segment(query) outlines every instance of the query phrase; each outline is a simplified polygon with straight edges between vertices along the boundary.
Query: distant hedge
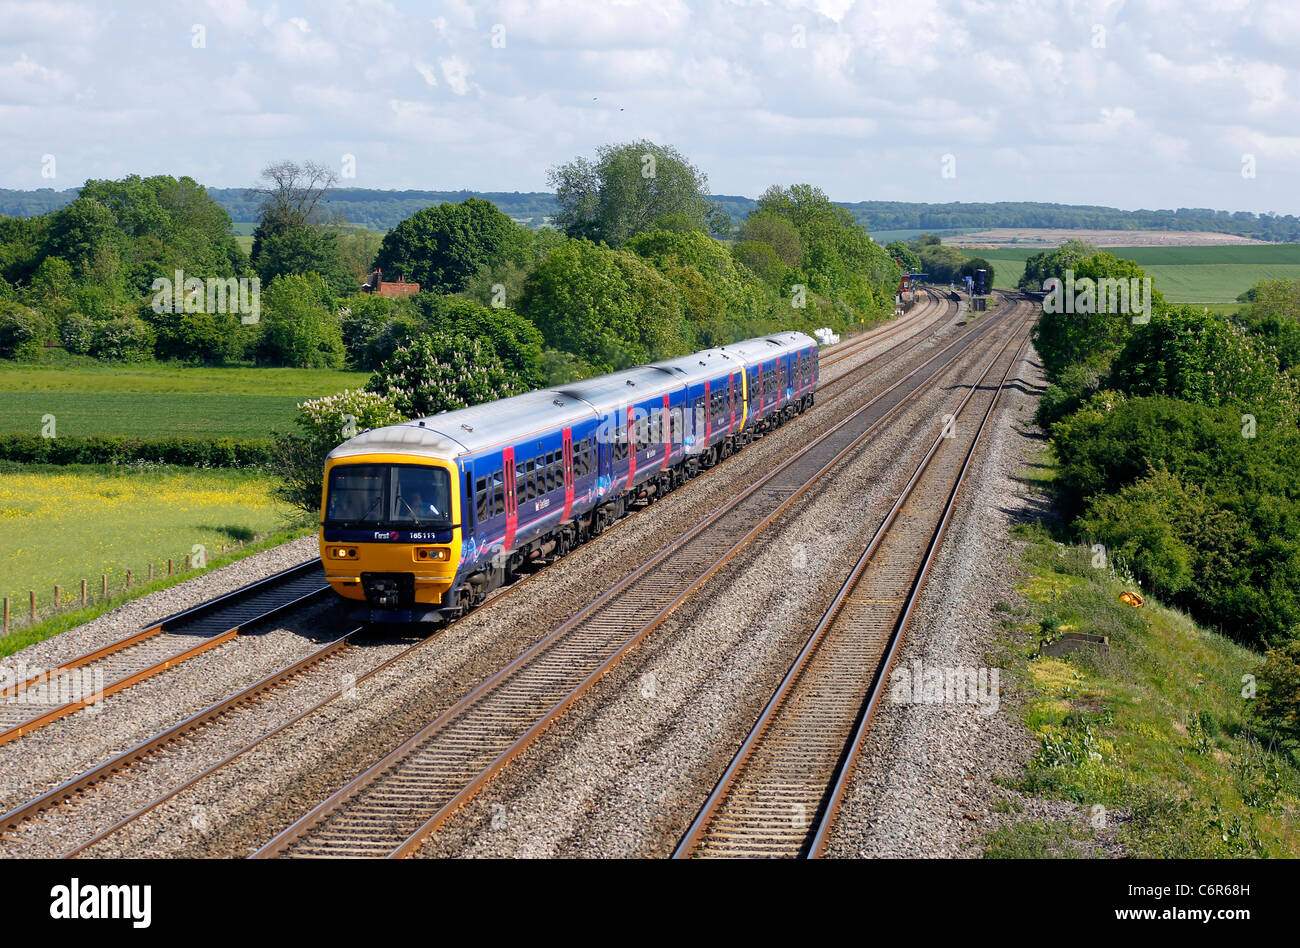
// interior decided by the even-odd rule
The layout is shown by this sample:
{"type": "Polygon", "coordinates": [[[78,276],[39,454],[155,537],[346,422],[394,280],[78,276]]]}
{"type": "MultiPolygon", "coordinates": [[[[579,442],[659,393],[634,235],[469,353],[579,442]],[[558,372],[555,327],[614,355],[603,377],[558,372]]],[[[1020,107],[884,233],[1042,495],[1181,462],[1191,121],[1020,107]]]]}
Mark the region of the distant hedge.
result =
{"type": "Polygon", "coordinates": [[[0,434],[0,460],[28,463],[62,464],[119,464],[135,462],[148,462],[203,467],[243,468],[268,465],[270,459],[270,439],[202,438],[196,437],[139,438],[94,436],[45,438],[31,434],[0,434]]]}

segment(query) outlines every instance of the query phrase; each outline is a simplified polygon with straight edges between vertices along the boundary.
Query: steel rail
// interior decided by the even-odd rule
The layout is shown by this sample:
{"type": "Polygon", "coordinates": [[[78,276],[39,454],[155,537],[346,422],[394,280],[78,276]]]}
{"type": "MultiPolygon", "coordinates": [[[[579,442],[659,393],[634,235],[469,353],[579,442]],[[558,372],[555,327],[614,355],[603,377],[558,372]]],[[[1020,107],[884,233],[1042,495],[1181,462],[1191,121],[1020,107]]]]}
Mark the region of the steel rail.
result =
{"type": "MultiPolygon", "coordinates": [[[[748,854],[756,850],[768,855],[797,854],[788,850],[807,837],[807,831],[791,812],[755,790],[736,802],[732,798],[753,761],[769,771],[768,794],[808,797],[818,784],[814,761],[827,762],[816,754],[816,749],[797,744],[799,734],[772,736],[772,725],[790,704],[796,691],[803,696],[792,715],[811,714],[814,720],[802,722],[810,745],[832,745],[834,736],[827,732],[827,706],[836,710],[845,698],[826,679],[809,674],[812,662],[843,609],[922,478],[932,471],[931,462],[946,440],[942,431],[924,456],[869,541],[833,601],[797,656],[756,722],[676,848],[674,856],[680,858],[698,853],[716,826],[719,837],[711,848],[722,854],[748,854]],[[798,754],[801,788],[797,791],[785,782],[791,775],[770,773],[772,759],[795,760],[789,754],[798,754]],[[730,830],[716,825],[724,811],[728,812],[727,826],[740,823],[745,829],[730,830]],[[776,747],[765,744],[771,737],[776,747]]],[[[953,421],[966,408],[1022,328],[1016,326],[952,413],[953,421]]],[[[973,439],[966,463],[973,454],[1005,381],[1005,374],[973,439]]],[[[912,582],[913,597],[925,580],[923,570],[912,582]]],[[[1018,363],[1023,341],[1006,370],[1018,363]]],[[[954,498],[964,476],[965,466],[949,499],[954,498]]],[[[764,775],[761,771],[753,780],[761,784],[764,775]]]]}
{"type": "Polygon", "coordinates": [[[425,727],[264,845],[255,855],[308,854],[334,817],[342,839],[326,854],[403,856],[411,854],[448,816],[467,801],[674,610],[835,465],[922,392],[971,349],[1000,318],[985,321],[851,413],[745,491],[730,500],[519,657],[472,690],[425,727]],[[757,524],[722,529],[723,555],[707,552],[702,563],[692,563],[689,543],[752,497],[760,497],[757,524]],[[863,430],[850,429],[847,443],[828,460],[814,452],[831,438],[928,366],[932,373],[863,430]],[[385,800],[401,795],[404,786],[415,790],[401,805],[406,825],[431,811],[433,815],[410,831],[391,827],[386,840],[373,839],[375,826],[388,818],[362,802],[368,793],[382,812],[385,800]],[[452,764],[469,775],[419,784],[419,773],[435,765],[415,756],[428,748],[468,757],[452,764]],[[647,623],[636,620],[630,636],[623,627],[601,636],[602,610],[626,593],[637,616],[653,615],[647,623]],[[682,574],[668,583],[681,588],[664,604],[662,583],[641,581],[663,563],[671,578],[671,556],[685,550],[682,574]],[[816,472],[804,476],[802,486],[772,486],[799,460],[816,462],[816,472]],[[474,730],[476,715],[487,731],[440,742],[433,740],[457,725],[474,730]],[[519,734],[502,721],[511,703],[523,705],[519,734]],[[543,678],[539,692],[529,693],[528,675],[543,678]],[[496,697],[508,707],[494,713],[489,701],[496,697]],[[410,757],[409,780],[401,772],[410,757]],[[395,788],[373,787],[386,779],[395,788]],[[573,653],[588,649],[575,663],[573,653]]]}

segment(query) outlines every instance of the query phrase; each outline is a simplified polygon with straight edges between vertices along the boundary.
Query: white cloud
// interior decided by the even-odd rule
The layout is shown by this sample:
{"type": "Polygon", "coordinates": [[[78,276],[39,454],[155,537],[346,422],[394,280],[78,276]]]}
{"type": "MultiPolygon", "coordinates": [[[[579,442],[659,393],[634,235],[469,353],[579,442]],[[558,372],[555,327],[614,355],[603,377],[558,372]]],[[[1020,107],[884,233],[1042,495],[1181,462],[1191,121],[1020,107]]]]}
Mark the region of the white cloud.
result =
{"type": "MultiPolygon", "coordinates": [[[[1150,3],[950,0],[448,0],[433,8],[400,0],[212,0],[160,6],[136,0],[103,5],[57,0],[0,0],[0,22],[23,24],[0,37],[0,155],[59,154],[60,179],[126,173],[198,173],[213,185],[249,185],[265,162],[285,156],[333,161],[341,151],[358,154],[364,187],[544,188],[547,167],[608,142],[647,137],[673,144],[700,164],[718,193],[756,193],[775,181],[809,180],[841,200],[889,196],[923,200],[1037,199],[1139,206],[1216,206],[1300,212],[1292,182],[1300,171],[1295,129],[1300,127],[1294,49],[1300,41],[1300,6],[1280,0],[1154,0],[1150,3]],[[1246,191],[1230,172],[1247,150],[1260,155],[1261,175],[1246,191]],[[938,155],[958,154],[960,177],[941,182],[935,169],[938,155]],[[206,47],[192,49],[190,28],[206,25],[206,47]],[[437,144],[439,162],[431,168],[423,146],[437,144]],[[505,47],[491,43],[496,25],[504,27],[505,47]]],[[[38,165],[18,159],[0,165],[0,186],[42,187],[38,165]]]]}

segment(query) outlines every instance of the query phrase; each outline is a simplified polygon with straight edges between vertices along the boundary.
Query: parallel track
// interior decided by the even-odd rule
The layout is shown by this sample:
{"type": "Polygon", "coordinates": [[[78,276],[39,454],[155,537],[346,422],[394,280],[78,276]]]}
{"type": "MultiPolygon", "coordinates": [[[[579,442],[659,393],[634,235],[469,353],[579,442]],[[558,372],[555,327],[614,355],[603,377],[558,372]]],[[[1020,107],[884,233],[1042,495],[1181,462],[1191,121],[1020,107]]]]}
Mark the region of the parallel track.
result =
{"type": "MultiPolygon", "coordinates": [[[[351,647],[359,628],[199,712],[179,724],[153,736],[0,816],[0,832],[11,830],[53,808],[73,802],[94,788],[143,772],[159,752],[180,743],[192,742],[206,727],[218,726],[260,705],[316,667],[341,658],[351,647]]],[[[249,591],[313,573],[311,562],[176,615],[138,633],[64,664],[54,673],[78,667],[127,651],[135,644],[184,626],[185,631],[202,632],[199,622],[217,622],[221,610],[244,602],[249,591]]],[[[212,774],[311,713],[342,697],[342,690],[331,693],[300,714],[262,734],[180,784],[166,790],[124,818],[67,852],[72,857],[124,828],[192,784],[212,774]]],[[[853,342],[853,352],[841,352],[835,362],[908,329],[924,325],[924,319],[947,314],[948,302],[931,293],[931,299],[919,307],[910,318],[853,342]],[[941,311],[932,315],[928,307],[937,305],[941,311]]],[[[859,381],[879,365],[895,361],[902,353],[892,350],[842,372],[828,384],[859,381]]],[[[365,674],[354,684],[359,684],[430,641],[424,638],[365,674]]],[[[178,656],[164,650],[166,657],[151,670],[117,686],[114,691],[177,664],[178,656]]],[[[195,655],[230,640],[239,629],[228,629],[190,650],[195,655]]],[[[521,586],[538,574],[533,572],[519,582],[497,592],[492,599],[521,586]]],[[[314,593],[298,601],[315,599],[314,593]]],[[[293,602],[272,612],[292,607],[293,602]]]]}
{"type": "Polygon", "coordinates": [[[469,800],[625,655],[821,478],[970,350],[1004,315],[999,314],[980,324],[849,414],[763,478],[733,498],[500,671],[487,679],[420,731],[277,836],[254,855],[261,857],[409,856],[458,809],[469,800]]]}
{"type": "Polygon", "coordinates": [[[952,437],[940,433],[885,518],[677,848],[675,857],[743,857],[816,856],[824,849],[861,743],[889,670],[987,423],[1029,339],[1022,322],[997,352],[954,413],[952,437]]]}
{"type": "Polygon", "coordinates": [[[311,603],[329,590],[320,563],[312,560],[164,619],[133,634],[59,664],[0,691],[0,745],[6,744],[232,640],[248,625],[311,603]]]}

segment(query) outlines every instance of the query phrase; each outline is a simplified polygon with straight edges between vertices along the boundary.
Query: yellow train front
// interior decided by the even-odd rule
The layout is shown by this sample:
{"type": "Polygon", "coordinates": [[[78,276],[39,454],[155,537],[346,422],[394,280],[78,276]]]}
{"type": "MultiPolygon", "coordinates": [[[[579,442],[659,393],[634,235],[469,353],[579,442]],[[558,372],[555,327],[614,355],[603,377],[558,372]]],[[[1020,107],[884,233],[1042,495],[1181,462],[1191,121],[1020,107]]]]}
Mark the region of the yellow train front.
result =
{"type": "Polygon", "coordinates": [[[430,430],[414,426],[367,431],[337,448],[325,462],[320,549],[327,580],[343,598],[368,603],[372,618],[409,622],[439,618],[446,594],[452,589],[461,557],[461,500],[455,455],[458,448],[430,430]]]}

